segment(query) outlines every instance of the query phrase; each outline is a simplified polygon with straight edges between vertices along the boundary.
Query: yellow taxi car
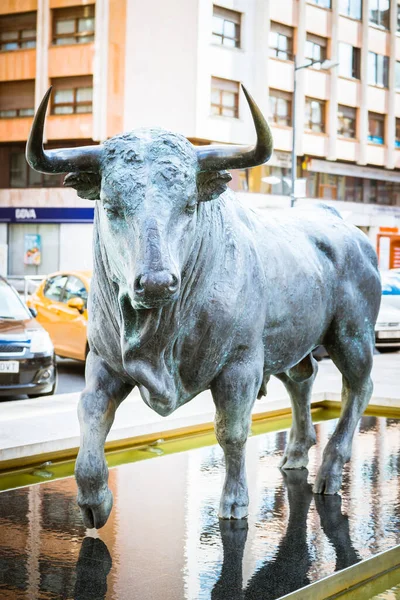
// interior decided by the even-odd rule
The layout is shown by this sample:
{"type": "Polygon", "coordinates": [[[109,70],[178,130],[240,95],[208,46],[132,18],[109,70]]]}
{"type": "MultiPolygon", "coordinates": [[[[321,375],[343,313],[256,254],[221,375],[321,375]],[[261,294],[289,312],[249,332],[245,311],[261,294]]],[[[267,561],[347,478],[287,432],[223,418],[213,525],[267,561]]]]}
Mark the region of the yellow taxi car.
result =
{"type": "Polygon", "coordinates": [[[88,317],[87,308],[88,293],[90,288],[91,272],[87,271],[71,271],[69,272],[55,272],[44,279],[35,292],[27,301],[28,307],[36,309],[37,313],[36,319],[48,332],[54,345],[55,353],[61,357],[85,360],[88,351],[87,334],[87,321],[88,317]]]}

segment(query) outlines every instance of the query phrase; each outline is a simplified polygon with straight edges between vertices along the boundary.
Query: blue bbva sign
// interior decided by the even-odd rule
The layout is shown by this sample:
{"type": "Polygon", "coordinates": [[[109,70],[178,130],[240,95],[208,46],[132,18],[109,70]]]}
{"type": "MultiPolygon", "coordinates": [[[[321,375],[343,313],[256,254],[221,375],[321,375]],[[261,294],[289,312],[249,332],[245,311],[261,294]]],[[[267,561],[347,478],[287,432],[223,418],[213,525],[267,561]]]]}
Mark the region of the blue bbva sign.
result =
{"type": "Polygon", "coordinates": [[[89,223],[93,222],[94,214],[94,208],[61,208],[23,207],[0,207],[0,222],[21,223],[89,223]]]}

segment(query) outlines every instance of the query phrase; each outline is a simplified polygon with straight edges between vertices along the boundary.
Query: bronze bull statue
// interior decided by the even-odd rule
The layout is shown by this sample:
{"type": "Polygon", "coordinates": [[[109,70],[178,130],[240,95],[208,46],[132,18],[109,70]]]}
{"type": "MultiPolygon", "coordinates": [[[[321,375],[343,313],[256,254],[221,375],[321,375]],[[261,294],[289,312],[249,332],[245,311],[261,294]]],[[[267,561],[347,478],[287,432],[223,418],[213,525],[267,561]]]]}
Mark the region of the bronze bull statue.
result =
{"type": "Polygon", "coordinates": [[[101,145],[43,151],[43,127],[51,89],[46,94],[36,114],[27,146],[26,157],[32,168],[43,173],[68,173],[64,184],[76,188],[79,196],[95,201],[94,244],[94,271],[89,303],[88,337],[90,350],[86,367],[86,386],[79,403],[81,443],[75,471],[78,488],[78,501],[86,527],[102,527],[109,517],[113,500],[108,485],[108,472],[103,447],[119,405],[136,385],[145,403],[164,417],[209,388],[216,406],[215,434],[225,454],[226,474],[218,515],[223,519],[242,519],[248,515],[248,493],[245,470],[245,447],[255,398],[265,395],[270,375],[278,377],[287,388],[293,408],[293,424],[281,466],[285,469],[306,468],[309,450],[316,440],[310,412],[310,396],[317,369],[311,350],[323,343],[343,377],[343,409],[335,431],[327,445],[313,491],[332,495],[340,491],[343,465],[350,459],[353,434],[372,393],[371,369],[374,345],[374,327],[380,304],[381,290],[376,254],[364,233],[343,221],[335,210],[322,205],[310,210],[292,209],[262,221],[227,189],[228,169],[248,168],[265,163],[271,156],[273,143],[269,126],[252,98],[244,88],[257,132],[256,146],[193,146],[185,137],[160,129],[140,129],[113,137],[101,145]]]}

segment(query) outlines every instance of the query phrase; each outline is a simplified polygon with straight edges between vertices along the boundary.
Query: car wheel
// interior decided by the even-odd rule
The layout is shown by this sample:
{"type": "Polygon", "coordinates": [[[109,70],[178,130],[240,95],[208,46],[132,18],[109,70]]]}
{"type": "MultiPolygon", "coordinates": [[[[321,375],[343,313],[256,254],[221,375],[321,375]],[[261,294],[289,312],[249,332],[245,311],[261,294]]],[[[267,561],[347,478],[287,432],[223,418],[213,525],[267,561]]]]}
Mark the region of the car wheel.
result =
{"type": "Polygon", "coordinates": [[[383,346],[385,347],[381,347],[377,348],[377,349],[379,353],[383,353],[396,352],[400,350],[400,348],[397,346],[383,346]]]}

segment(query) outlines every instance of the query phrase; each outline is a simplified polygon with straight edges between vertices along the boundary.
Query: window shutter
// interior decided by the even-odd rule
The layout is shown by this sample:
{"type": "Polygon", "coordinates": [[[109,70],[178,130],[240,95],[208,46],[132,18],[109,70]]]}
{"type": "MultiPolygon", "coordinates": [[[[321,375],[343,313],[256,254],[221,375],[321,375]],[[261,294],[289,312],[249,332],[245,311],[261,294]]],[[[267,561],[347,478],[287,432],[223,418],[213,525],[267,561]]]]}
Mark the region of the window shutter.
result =
{"type": "Polygon", "coordinates": [[[8,82],[4,82],[0,83],[0,110],[30,109],[34,108],[34,88],[35,84],[34,80],[26,80],[28,81],[8,82]]]}
{"type": "Polygon", "coordinates": [[[213,16],[215,16],[226,19],[236,24],[240,25],[241,21],[241,13],[236,11],[234,11],[215,5],[213,7],[213,16]]]}

